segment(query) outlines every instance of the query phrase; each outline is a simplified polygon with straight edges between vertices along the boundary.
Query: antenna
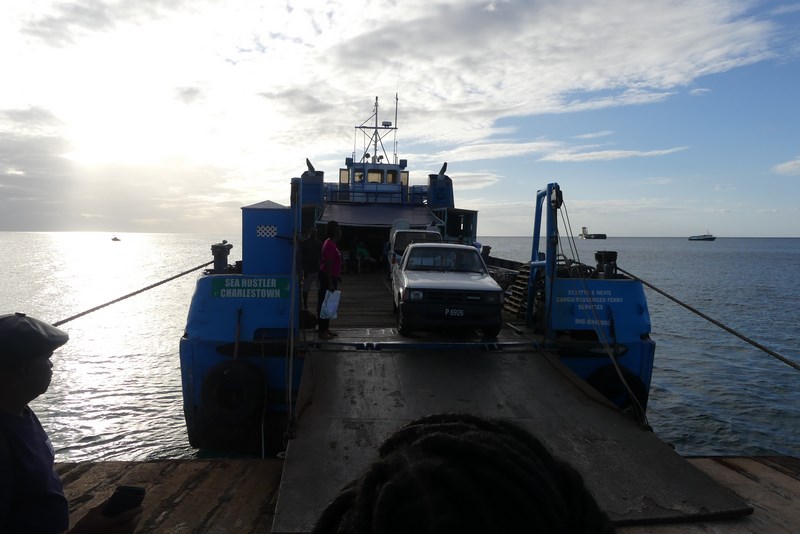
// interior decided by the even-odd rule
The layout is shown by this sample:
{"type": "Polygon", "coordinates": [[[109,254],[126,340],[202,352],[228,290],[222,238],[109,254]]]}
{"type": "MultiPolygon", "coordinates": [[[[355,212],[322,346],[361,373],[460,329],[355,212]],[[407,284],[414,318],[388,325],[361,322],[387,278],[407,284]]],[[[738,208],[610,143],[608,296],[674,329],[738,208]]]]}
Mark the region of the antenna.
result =
{"type": "Polygon", "coordinates": [[[397,125],[398,109],[399,97],[397,92],[396,94],[395,116],[394,127],[395,127],[394,132],[394,164],[398,164],[397,149],[397,125]]]}
{"type": "MultiPolygon", "coordinates": [[[[362,155],[358,161],[361,163],[382,163],[384,158],[388,164],[389,158],[384,143],[384,137],[389,135],[389,131],[394,131],[394,164],[398,164],[397,151],[397,137],[396,133],[397,129],[391,121],[387,121],[379,122],[378,114],[379,102],[379,98],[375,96],[374,111],[371,116],[355,128],[357,137],[359,131],[362,133],[364,145],[362,155]],[[383,152],[383,157],[379,157],[379,152],[383,152]],[[371,151],[372,155],[367,151],[371,151]]],[[[354,139],[353,161],[356,161],[356,139],[354,139]]],[[[395,119],[397,116],[397,106],[398,96],[396,93],[396,100],[395,119]]]]}
{"type": "Polygon", "coordinates": [[[374,112],[375,119],[374,142],[374,150],[373,154],[378,155],[378,136],[379,138],[378,129],[378,98],[376,95],[375,102],[375,114],[374,112]]]}

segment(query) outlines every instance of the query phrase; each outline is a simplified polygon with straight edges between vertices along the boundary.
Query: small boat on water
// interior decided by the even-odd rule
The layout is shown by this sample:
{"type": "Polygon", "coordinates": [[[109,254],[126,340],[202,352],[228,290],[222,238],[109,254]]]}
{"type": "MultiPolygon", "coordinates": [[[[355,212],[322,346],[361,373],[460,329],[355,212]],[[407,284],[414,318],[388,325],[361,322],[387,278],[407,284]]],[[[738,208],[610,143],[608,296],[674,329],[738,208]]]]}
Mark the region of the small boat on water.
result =
{"type": "Polygon", "coordinates": [[[717,238],[715,236],[709,233],[706,233],[706,234],[690,236],[688,239],[690,241],[713,241],[717,238]]]}
{"type": "Polygon", "coordinates": [[[121,241],[121,239],[116,236],[115,236],[110,240],[117,242],[117,241],[121,241]]]}
{"type": "MultiPolygon", "coordinates": [[[[180,356],[184,409],[190,444],[197,448],[273,454],[281,448],[291,424],[308,346],[300,340],[300,293],[297,258],[301,236],[314,226],[322,234],[327,221],[337,221],[342,229],[341,249],[346,260],[350,243],[365,243],[373,256],[378,258],[395,220],[405,220],[411,228],[438,229],[444,242],[475,244],[477,232],[477,211],[455,207],[452,181],[446,174],[446,162],[437,174],[429,174],[427,185],[410,185],[406,160],[385,154],[383,138],[397,129],[388,121],[379,122],[377,97],[373,115],[355,130],[366,139],[363,152],[347,157],[336,182],[324,182],[324,174],[306,160],[307,170],[291,181],[290,206],[265,201],[242,208],[242,261],[230,266],[227,260],[232,245],[224,241],[211,246],[215,264],[198,279],[180,346],[180,356]]],[[[561,204],[561,189],[552,183],[537,196],[533,251],[546,243],[546,250],[532,258],[526,272],[525,319],[538,348],[555,351],[570,369],[620,407],[633,407],[643,417],[649,391],[655,344],[649,337],[650,323],[642,284],[617,272],[615,251],[598,253],[596,266],[566,260],[562,250],[555,250],[560,237],[554,216],[561,204]]],[[[517,278],[521,264],[490,258],[488,246],[481,252],[487,265],[517,278]]],[[[442,349],[457,346],[458,340],[441,339],[436,342],[442,349]]],[[[367,306],[390,306],[391,293],[387,291],[385,303],[363,303],[367,306]]],[[[414,344],[398,345],[404,351],[414,351],[414,344]]],[[[480,297],[464,295],[464,303],[480,297]]]]}
{"type": "Polygon", "coordinates": [[[607,235],[603,233],[589,233],[587,227],[584,226],[579,236],[580,239],[607,239],[607,235]]]}

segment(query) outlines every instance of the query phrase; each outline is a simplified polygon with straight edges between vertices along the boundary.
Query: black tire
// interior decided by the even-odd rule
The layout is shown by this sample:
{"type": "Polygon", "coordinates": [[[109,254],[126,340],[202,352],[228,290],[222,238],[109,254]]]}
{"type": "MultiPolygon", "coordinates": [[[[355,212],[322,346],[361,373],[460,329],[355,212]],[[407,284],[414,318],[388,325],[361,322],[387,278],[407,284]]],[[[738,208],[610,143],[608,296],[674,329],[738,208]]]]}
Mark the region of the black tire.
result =
{"type": "MultiPolygon", "coordinates": [[[[606,365],[595,370],[587,379],[587,383],[593,387],[600,393],[620,408],[624,409],[633,405],[630,395],[625,387],[622,383],[613,365],[606,365]]],[[[646,407],[649,395],[645,386],[641,379],[630,370],[624,367],[620,367],[622,374],[630,388],[644,411],[646,407]]]]}
{"type": "Polygon", "coordinates": [[[482,330],[484,337],[489,338],[496,338],[501,330],[501,325],[498,325],[490,327],[483,327],[482,330]]]}
{"type": "Polygon", "coordinates": [[[261,415],[265,396],[264,391],[264,381],[262,370],[255,366],[240,359],[231,359],[218,364],[210,370],[202,385],[201,393],[202,409],[208,419],[218,425],[228,427],[238,427],[258,421],[261,415]]]}
{"type": "Polygon", "coordinates": [[[403,315],[401,308],[398,308],[398,331],[400,335],[404,336],[408,336],[410,333],[410,329],[403,315]]]}

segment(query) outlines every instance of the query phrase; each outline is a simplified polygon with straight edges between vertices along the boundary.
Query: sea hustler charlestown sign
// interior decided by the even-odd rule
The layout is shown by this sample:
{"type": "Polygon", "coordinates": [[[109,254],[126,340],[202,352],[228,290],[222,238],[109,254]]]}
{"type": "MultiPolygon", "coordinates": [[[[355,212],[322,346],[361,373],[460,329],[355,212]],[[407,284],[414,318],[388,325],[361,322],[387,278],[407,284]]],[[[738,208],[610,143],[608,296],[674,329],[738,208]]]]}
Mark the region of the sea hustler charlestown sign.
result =
{"type": "Polygon", "coordinates": [[[289,278],[283,278],[255,277],[251,278],[238,276],[240,277],[226,277],[214,278],[212,282],[212,296],[216,298],[249,298],[272,299],[284,299],[289,298],[290,292],[290,282],[289,278]]]}

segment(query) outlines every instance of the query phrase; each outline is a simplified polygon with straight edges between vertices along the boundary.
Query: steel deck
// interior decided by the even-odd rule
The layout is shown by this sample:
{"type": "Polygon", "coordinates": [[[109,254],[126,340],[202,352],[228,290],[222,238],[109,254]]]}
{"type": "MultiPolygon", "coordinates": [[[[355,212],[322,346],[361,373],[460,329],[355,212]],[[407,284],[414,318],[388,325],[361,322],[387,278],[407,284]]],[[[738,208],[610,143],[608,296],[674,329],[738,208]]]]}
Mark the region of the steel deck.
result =
{"type": "Polygon", "coordinates": [[[288,445],[272,531],[284,534],[309,532],[320,512],[345,483],[358,476],[374,457],[378,445],[398,427],[422,415],[447,411],[462,411],[514,420],[541,439],[559,457],[575,466],[600,505],[617,525],[703,520],[738,517],[753,512],[751,507],[683,459],[651,432],[643,430],[549,356],[503,336],[495,343],[482,345],[480,339],[466,339],[464,343],[436,343],[435,336],[414,341],[415,347],[403,348],[403,341],[390,329],[367,330],[342,330],[336,344],[321,343],[308,353],[298,401],[297,435],[288,445]]]}

